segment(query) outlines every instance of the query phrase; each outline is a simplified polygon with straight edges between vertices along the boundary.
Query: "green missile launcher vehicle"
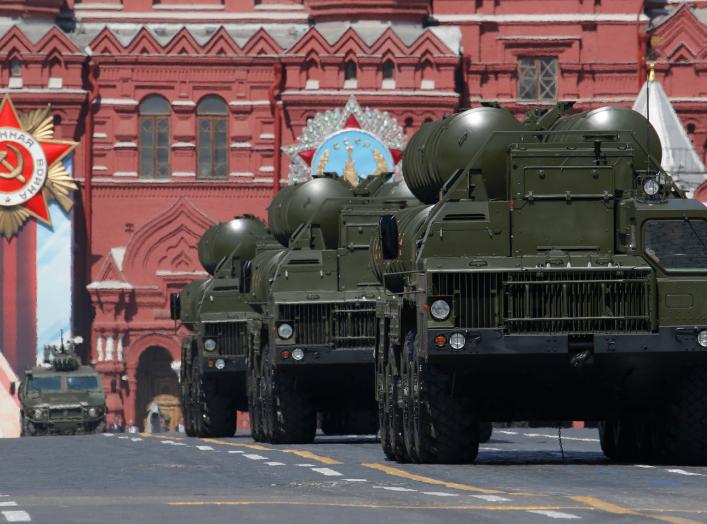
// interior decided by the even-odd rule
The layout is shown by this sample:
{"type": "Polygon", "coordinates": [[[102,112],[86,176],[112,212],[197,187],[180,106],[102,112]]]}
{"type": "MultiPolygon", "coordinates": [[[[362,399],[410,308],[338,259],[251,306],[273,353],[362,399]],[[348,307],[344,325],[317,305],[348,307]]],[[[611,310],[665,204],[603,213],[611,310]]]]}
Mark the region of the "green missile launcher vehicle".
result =
{"type": "MultiPolygon", "coordinates": [[[[76,353],[76,346],[84,341],[77,336],[73,341],[56,346],[45,346],[45,364],[26,370],[18,392],[21,408],[21,436],[30,436],[78,434],[87,434],[105,431],[106,406],[102,375],[89,366],[82,365],[79,357],[76,353]]],[[[11,394],[16,394],[14,382],[10,390],[11,394]]]]}
{"type": "Polygon", "coordinates": [[[683,196],[660,166],[662,146],[654,129],[642,115],[625,108],[607,107],[564,117],[571,104],[560,104],[550,111],[533,111],[522,124],[500,107],[478,107],[423,126],[412,138],[403,157],[403,174],[410,189],[425,205],[383,215],[371,252],[373,271],[388,291],[377,306],[376,388],[384,453],[397,461],[456,463],[473,461],[477,456],[480,422],[524,420],[600,420],[601,447],[613,460],[707,464],[707,207],[683,196]]]}
{"type": "Polygon", "coordinates": [[[191,332],[182,339],[180,379],[181,399],[186,433],[191,436],[210,437],[233,436],[236,425],[236,410],[247,411],[246,380],[246,355],[248,344],[248,323],[259,319],[259,312],[246,301],[249,282],[250,264],[258,249],[266,249],[274,243],[264,223],[252,215],[244,215],[211,227],[200,240],[198,247],[200,262],[212,278],[192,282],[171,297],[171,316],[191,332]]]}
{"type": "Polygon", "coordinates": [[[376,334],[375,314],[376,304],[384,290],[370,271],[368,251],[371,238],[377,234],[377,223],[382,213],[404,209],[416,199],[399,184],[385,184],[391,174],[368,178],[355,188],[342,179],[330,176],[320,177],[281,192],[270,207],[270,225],[275,238],[288,245],[287,249],[255,255],[252,266],[252,295],[262,314],[260,331],[252,333],[248,364],[248,388],[252,430],[255,440],[279,443],[312,442],[318,423],[326,434],[368,434],[376,432],[378,424],[374,392],[373,352],[376,334]]]}

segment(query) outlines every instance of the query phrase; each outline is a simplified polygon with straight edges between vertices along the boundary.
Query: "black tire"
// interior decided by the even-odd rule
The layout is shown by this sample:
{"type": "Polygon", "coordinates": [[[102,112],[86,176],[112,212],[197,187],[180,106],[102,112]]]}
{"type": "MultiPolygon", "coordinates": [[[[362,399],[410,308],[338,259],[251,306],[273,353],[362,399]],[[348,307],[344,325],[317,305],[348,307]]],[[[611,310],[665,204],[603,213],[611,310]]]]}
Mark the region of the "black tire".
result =
{"type": "Polygon", "coordinates": [[[660,436],[658,454],[661,461],[674,464],[701,466],[707,465],[707,368],[699,367],[685,372],[677,384],[668,404],[662,426],[662,432],[660,436]]]}
{"type": "Polygon", "coordinates": [[[205,379],[201,370],[201,363],[197,356],[192,363],[191,397],[190,408],[192,412],[193,429],[196,437],[230,437],[234,435],[236,426],[236,411],[233,399],[225,397],[219,394],[214,383],[205,379]]]}
{"type": "Polygon", "coordinates": [[[387,438],[387,444],[382,446],[387,458],[399,462],[409,462],[409,458],[404,439],[403,414],[398,400],[402,398],[401,387],[400,374],[397,368],[397,362],[392,350],[385,367],[385,376],[386,388],[384,398],[384,414],[387,438]]]}
{"type": "Polygon", "coordinates": [[[487,443],[491,438],[493,431],[493,425],[489,422],[484,422],[479,424],[479,443],[487,443]]]}
{"type": "Polygon", "coordinates": [[[470,398],[454,393],[452,385],[452,378],[449,373],[429,365],[421,358],[416,334],[413,330],[405,339],[411,341],[413,348],[410,365],[412,410],[413,421],[412,428],[412,437],[415,454],[412,458],[418,463],[445,463],[452,464],[473,462],[478,455],[479,435],[479,423],[474,414],[473,405],[470,398]]]}
{"type": "Polygon", "coordinates": [[[612,461],[624,463],[637,462],[653,462],[655,458],[655,448],[656,426],[649,421],[644,416],[634,415],[622,415],[621,417],[608,419],[599,423],[600,444],[603,452],[612,461]]]}
{"type": "Polygon", "coordinates": [[[308,394],[297,387],[297,383],[293,378],[280,373],[275,373],[272,382],[274,386],[273,394],[275,413],[273,432],[271,442],[278,444],[304,444],[313,442],[316,433],[317,423],[316,409],[308,394]]]}
{"type": "Polygon", "coordinates": [[[251,435],[254,440],[260,442],[264,441],[264,435],[262,415],[262,403],[260,399],[260,387],[259,366],[254,356],[250,356],[248,363],[248,371],[247,384],[248,402],[251,431],[251,435]]]}

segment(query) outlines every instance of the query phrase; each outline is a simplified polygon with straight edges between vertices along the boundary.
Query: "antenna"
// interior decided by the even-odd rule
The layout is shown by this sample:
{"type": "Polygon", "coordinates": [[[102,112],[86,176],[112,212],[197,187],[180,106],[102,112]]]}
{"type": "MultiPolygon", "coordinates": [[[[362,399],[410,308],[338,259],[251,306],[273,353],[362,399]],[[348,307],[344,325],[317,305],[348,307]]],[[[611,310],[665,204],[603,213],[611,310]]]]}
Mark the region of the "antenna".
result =
{"type": "MultiPolygon", "coordinates": [[[[649,63],[649,71],[648,78],[646,84],[646,117],[650,125],[650,88],[651,84],[655,81],[655,63],[649,63]]],[[[651,170],[650,142],[650,127],[647,132],[646,141],[647,165],[647,175],[649,175],[651,170]]]]}
{"type": "Polygon", "coordinates": [[[63,329],[60,329],[61,352],[65,352],[63,337],[63,329]]]}

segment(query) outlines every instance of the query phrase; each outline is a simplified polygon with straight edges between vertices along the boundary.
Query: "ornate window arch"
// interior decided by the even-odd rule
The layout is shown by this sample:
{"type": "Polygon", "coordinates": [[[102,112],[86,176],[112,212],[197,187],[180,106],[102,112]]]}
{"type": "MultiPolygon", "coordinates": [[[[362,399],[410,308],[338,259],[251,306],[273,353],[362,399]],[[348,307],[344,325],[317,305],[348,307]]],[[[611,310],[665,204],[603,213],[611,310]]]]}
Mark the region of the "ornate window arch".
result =
{"type": "Polygon", "coordinates": [[[197,151],[197,176],[203,178],[209,178],[216,177],[220,178],[227,177],[229,172],[228,159],[228,136],[228,107],[226,103],[221,97],[214,95],[209,95],[201,99],[197,107],[197,138],[198,142],[197,151]]]}
{"type": "Polygon", "coordinates": [[[358,65],[353,58],[348,58],[344,64],[344,89],[354,89],[358,87],[358,65]]]}
{"type": "Polygon", "coordinates": [[[139,142],[140,176],[146,178],[165,178],[170,176],[170,123],[171,109],[169,103],[164,97],[157,95],[149,95],[142,100],[139,107],[139,142]]]}
{"type": "Polygon", "coordinates": [[[395,79],[396,67],[394,62],[390,57],[384,61],[382,68],[382,89],[395,89],[396,85],[396,77],[395,79]]]}

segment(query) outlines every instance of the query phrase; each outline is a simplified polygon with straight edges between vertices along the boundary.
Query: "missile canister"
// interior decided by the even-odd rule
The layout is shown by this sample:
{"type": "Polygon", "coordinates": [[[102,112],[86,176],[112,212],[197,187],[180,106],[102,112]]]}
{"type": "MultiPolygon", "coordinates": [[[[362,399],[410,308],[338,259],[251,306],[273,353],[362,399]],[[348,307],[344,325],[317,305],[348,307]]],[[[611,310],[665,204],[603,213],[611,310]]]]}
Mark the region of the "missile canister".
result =
{"type": "Polygon", "coordinates": [[[223,258],[229,255],[237,256],[244,260],[251,259],[255,254],[257,241],[268,236],[267,228],[261,220],[251,215],[242,215],[228,222],[216,224],[207,230],[200,240],[198,246],[199,260],[206,271],[213,275],[216,268],[223,258]]]}
{"type": "Polygon", "coordinates": [[[659,137],[650,122],[641,114],[630,109],[619,107],[604,107],[563,118],[557,121],[550,130],[554,132],[561,131],[580,131],[585,133],[550,134],[547,141],[556,143],[575,142],[584,134],[590,140],[592,132],[610,132],[617,137],[618,141],[630,144],[634,150],[634,165],[637,170],[645,169],[648,164],[648,159],[645,153],[646,148],[655,161],[660,164],[662,156],[662,149],[659,137]]]}
{"type": "Polygon", "coordinates": [[[403,158],[403,172],[405,180],[413,194],[422,202],[428,204],[435,203],[438,199],[440,190],[457,169],[469,167],[483,170],[490,199],[505,198],[506,192],[506,149],[509,144],[522,141],[521,135],[516,133],[523,131],[523,126],[506,110],[493,107],[479,107],[455,114],[442,120],[426,123],[413,135],[405,151],[403,158]],[[468,166],[472,159],[476,159],[473,166],[468,166]],[[492,136],[497,130],[502,133],[492,136]]]}

